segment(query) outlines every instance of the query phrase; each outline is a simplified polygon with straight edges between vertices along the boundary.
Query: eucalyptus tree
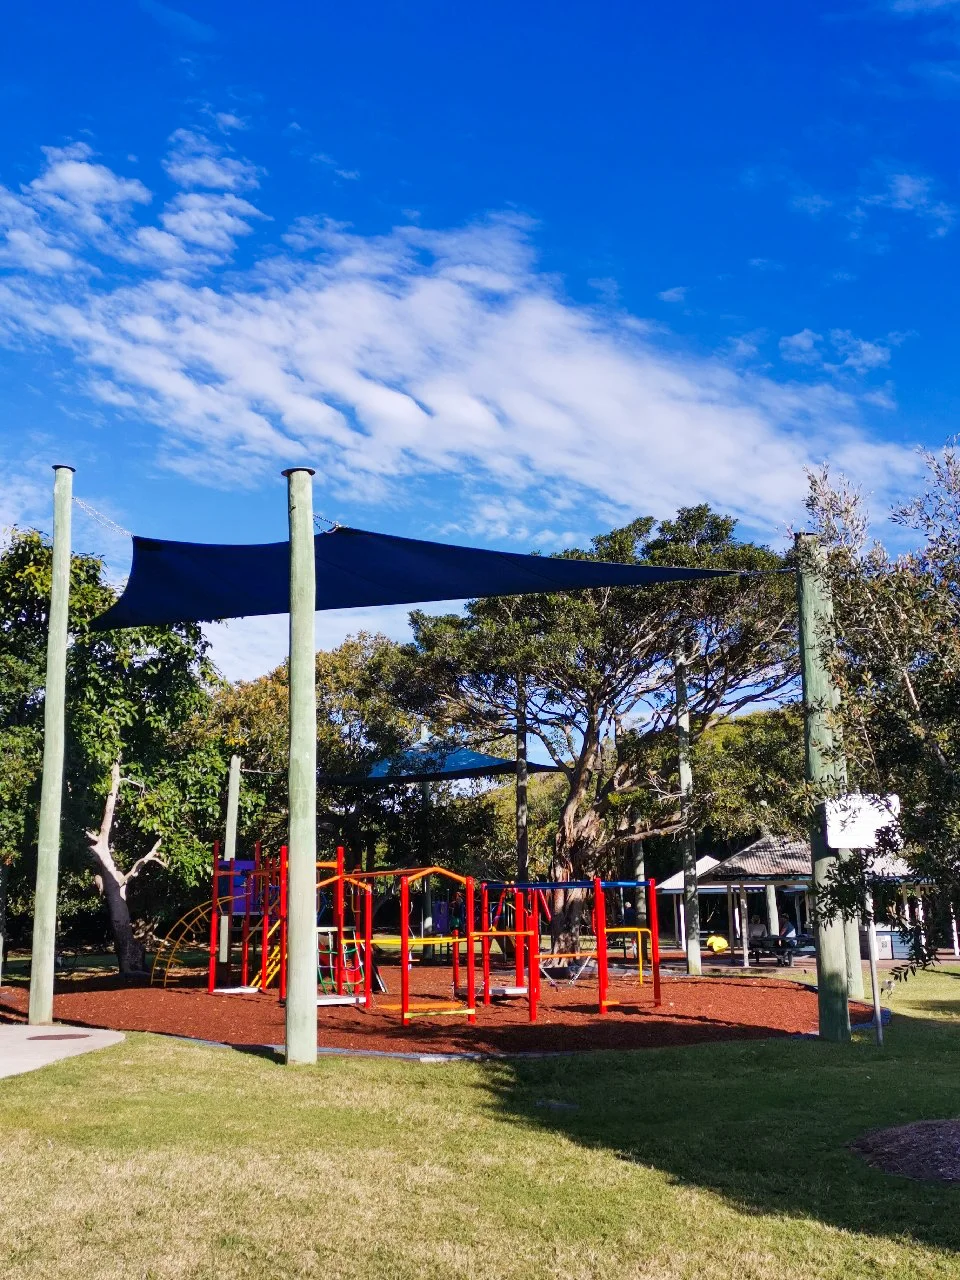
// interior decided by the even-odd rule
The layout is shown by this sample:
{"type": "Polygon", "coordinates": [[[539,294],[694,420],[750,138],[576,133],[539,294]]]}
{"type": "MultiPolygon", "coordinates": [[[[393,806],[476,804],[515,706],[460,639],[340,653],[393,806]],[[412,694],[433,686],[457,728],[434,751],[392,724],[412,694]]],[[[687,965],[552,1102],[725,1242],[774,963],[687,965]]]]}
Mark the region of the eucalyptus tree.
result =
{"type": "MultiPolygon", "coordinates": [[[[439,716],[484,742],[517,732],[517,673],[522,673],[523,713],[527,730],[561,769],[565,783],[550,871],[559,880],[575,879],[621,866],[626,852],[649,837],[681,831],[685,819],[680,807],[675,748],[665,756],[663,731],[674,724],[674,661],[680,644],[687,660],[692,732],[695,738],[714,715],[727,714],[783,694],[796,678],[796,644],[792,587],[778,572],[784,560],[768,548],[734,538],[736,522],[702,506],[680,510],[675,520],[659,522],[647,516],[592,540],[590,547],[562,553],[575,558],[730,569],[742,576],[638,589],[617,588],[469,602],[462,615],[411,614],[420,698],[439,716]]],[[[576,910],[568,927],[577,928],[576,910]]]]}
{"type": "MultiPolygon", "coordinates": [[[[73,555],[71,562],[70,644],[67,668],[67,728],[63,822],[64,898],[94,887],[106,906],[120,970],[124,975],[144,969],[144,942],[132,920],[128,892],[148,867],[159,865],[180,888],[196,883],[207,860],[206,845],[218,819],[225,762],[209,739],[196,733],[194,726],[217,680],[199,627],[182,625],[97,633],[89,625],[116,598],[97,556],[73,555]]],[[[18,909],[29,910],[42,739],[43,675],[51,565],[51,546],[39,532],[14,529],[0,557],[0,854],[12,868],[18,909]]]]}
{"type": "MultiPolygon", "coordinates": [[[[912,925],[915,959],[926,964],[947,935],[960,903],[960,451],[954,441],[939,454],[925,454],[926,482],[914,500],[894,509],[890,516],[909,548],[896,556],[869,535],[870,515],[860,492],[841,478],[835,484],[826,470],[811,474],[808,510],[828,550],[828,564],[835,605],[838,642],[834,675],[841,694],[840,720],[853,785],[867,792],[896,793],[901,797],[900,833],[904,842],[902,852],[920,878],[928,881],[926,929],[912,925]]],[[[837,885],[837,904],[851,910],[851,896],[863,892],[856,875],[870,871],[870,856],[850,864],[852,883],[837,885]]],[[[890,850],[889,840],[881,838],[881,853],[890,850]]]]}

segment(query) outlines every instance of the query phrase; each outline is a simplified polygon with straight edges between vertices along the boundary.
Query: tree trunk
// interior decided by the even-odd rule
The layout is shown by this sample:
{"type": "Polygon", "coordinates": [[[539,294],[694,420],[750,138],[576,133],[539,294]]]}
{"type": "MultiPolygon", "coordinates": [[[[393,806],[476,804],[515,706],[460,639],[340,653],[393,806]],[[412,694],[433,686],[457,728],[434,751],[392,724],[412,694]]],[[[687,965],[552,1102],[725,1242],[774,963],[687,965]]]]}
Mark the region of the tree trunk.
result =
{"type": "Polygon", "coordinates": [[[146,946],[135,938],[126,895],[128,885],[149,862],[161,862],[159,838],[148,853],[137,860],[128,872],[122,872],[116,863],[111,849],[110,836],[121,784],[120,762],[116,760],[111,769],[111,784],[105,801],[100,830],[87,832],[91,854],[97,866],[95,881],[99,892],[106,902],[114,938],[114,944],[121,976],[135,978],[144,976],[146,971],[146,946]]]}
{"type": "Polygon", "coordinates": [[[103,894],[108,910],[113,934],[115,951],[121,976],[135,978],[146,973],[146,946],[135,937],[125,893],[126,886],[118,884],[111,874],[105,873],[98,877],[103,887],[103,894]]]}

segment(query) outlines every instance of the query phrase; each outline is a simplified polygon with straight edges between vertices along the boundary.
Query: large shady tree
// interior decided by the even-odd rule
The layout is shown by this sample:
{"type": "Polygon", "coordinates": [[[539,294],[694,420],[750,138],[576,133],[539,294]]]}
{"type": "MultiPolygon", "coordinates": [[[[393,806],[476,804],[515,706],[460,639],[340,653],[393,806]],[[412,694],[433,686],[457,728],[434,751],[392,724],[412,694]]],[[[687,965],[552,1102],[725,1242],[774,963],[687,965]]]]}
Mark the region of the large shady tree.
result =
{"type": "MultiPolygon", "coordinates": [[[[681,510],[674,520],[639,519],[564,555],[583,559],[733,569],[748,576],[636,589],[617,588],[470,602],[462,615],[412,614],[419,695],[441,716],[483,741],[517,733],[518,725],[539,742],[564,774],[565,788],[550,870],[558,880],[577,879],[635,862],[634,850],[652,836],[680,831],[689,820],[681,801],[674,751],[664,751],[665,731],[675,723],[676,662],[684,662],[694,739],[713,716],[772,699],[790,686],[796,676],[796,632],[792,582],[777,574],[784,560],[768,548],[735,539],[735,521],[701,506],[681,510]]],[[[558,931],[559,940],[579,926],[574,898],[570,916],[558,931]]]]}
{"type": "MultiPolygon", "coordinates": [[[[144,970],[145,946],[131,919],[129,892],[150,867],[161,867],[180,888],[196,883],[206,867],[208,844],[219,818],[225,762],[216,742],[198,729],[216,677],[199,627],[182,625],[93,633],[89,624],[115,599],[98,557],[79,554],[71,558],[70,645],[67,670],[67,723],[62,894],[76,893],[81,884],[93,885],[106,908],[120,971],[130,975],[144,970]]],[[[2,852],[25,899],[32,873],[41,758],[45,648],[52,559],[49,542],[36,531],[14,529],[0,558],[0,833],[2,852]]]]}
{"type": "MultiPolygon", "coordinates": [[[[927,964],[949,935],[951,914],[960,910],[960,450],[954,441],[938,454],[925,454],[926,481],[916,499],[893,510],[892,519],[911,548],[895,556],[869,534],[869,513],[861,493],[841,478],[834,482],[826,470],[811,475],[808,509],[829,551],[828,564],[835,604],[838,641],[833,672],[841,694],[840,723],[853,784],[865,791],[900,795],[902,853],[927,885],[925,927],[911,927],[915,960],[927,964]]],[[[836,887],[836,905],[850,911],[855,905],[874,860],[869,856],[848,861],[836,887]]],[[[881,836],[880,855],[892,846],[881,836]]]]}

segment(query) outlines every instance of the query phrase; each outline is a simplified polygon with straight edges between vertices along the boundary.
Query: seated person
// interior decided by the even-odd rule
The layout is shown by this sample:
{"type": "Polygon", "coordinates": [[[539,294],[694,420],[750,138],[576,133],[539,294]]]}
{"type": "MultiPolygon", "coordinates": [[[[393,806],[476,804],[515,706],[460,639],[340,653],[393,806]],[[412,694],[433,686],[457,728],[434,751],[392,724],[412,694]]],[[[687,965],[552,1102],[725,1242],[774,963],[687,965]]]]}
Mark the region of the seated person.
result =
{"type": "Polygon", "coordinates": [[[789,917],[782,918],[779,936],[784,939],[795,940],[797,936],[795,924],[791,921],[789,917]]]}
{"type": "Polygon", "coordinates": [[[765,937],[767,932],[766,929],[759,916],[755,914],[750,919],[748,934],[748,938],[751,940],[765,937]]]}
{"type": "Polygon", "coordinates": [[[717,931],[713,929],[708,937],[705,944],[706,948],[716,955],[722,954],[729,951],[729,944],[727,939],[717,931]]]}

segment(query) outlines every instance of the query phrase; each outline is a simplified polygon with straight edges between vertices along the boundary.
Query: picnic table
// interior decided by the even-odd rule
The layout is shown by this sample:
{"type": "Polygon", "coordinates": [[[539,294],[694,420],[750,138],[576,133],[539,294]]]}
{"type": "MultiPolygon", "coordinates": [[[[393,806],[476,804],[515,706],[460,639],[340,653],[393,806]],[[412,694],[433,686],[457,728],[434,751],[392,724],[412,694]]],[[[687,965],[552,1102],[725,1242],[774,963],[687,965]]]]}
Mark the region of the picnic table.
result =
{"type": "Polygon", "coordinates": [[[792,967],[797,953],[809,953],[813,946],[814,941],[812,935],[802,934],[786,937],[778,935],[765,935],[749,939],[749,955],[759,964],[762,956],[772,956],[779,967],[792,967]]]}

